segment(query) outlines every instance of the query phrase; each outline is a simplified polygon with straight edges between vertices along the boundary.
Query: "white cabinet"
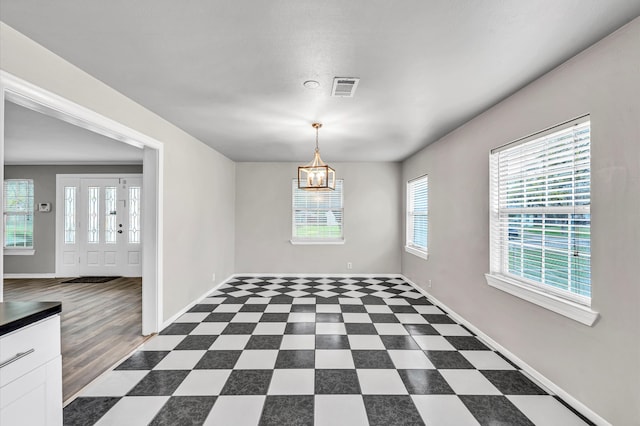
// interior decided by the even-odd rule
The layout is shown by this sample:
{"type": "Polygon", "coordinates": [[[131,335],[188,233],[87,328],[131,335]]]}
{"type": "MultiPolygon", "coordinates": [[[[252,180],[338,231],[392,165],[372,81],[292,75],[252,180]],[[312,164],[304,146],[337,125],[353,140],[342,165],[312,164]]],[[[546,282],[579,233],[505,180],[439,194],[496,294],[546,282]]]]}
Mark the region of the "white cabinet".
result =
{"type": "Polygon", "coordinates": [[[53,426],[62,425],[62,376],[60,346],[60,315],[54,315],[0,337],[0,426],[36,426],[40,425],[53,426]]]}

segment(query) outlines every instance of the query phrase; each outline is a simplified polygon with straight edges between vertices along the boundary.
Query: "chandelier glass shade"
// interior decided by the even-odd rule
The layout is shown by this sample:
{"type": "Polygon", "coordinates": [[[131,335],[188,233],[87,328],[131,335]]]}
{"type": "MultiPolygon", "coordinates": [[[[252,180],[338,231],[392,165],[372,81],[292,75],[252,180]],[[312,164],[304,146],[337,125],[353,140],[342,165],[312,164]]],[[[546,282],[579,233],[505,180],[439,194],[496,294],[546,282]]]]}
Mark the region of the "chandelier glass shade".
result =
{"type": "Polygon", "coordinates": [[[298,167],[298,188],[305,190],[313,191],[334,190],[336,181],[335,174],[335,170],[323,162],[320,156],[318,145],[318,131],[322,124],[318,123],[313,123],[312,125],[316,130],[316,146],[314,156],[312,161],[306,165],[298,167]]]}

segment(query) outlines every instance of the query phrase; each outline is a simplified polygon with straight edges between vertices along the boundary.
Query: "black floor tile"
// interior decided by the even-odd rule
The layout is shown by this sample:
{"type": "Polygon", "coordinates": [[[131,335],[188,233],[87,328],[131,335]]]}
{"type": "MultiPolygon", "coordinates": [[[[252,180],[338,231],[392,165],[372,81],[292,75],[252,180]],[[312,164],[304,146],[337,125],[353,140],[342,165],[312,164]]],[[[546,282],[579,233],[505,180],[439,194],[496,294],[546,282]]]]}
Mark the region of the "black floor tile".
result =
{"type": "Polygon", "coordinates": [[[287,322],[289,315],[288,313],[264,313],[260,319],[260,322],[287,322]]]}
{"type": "Polygon", "coordinates": [[[208,350],[215,341],[218,336],[214,335],[189,335],[184,338],[173,350],[208,350]]]}
{"type": "Polygon", "coordinates": [[[248,350],[253,349],[279,349],[282,341],[283,337],[282,335],[252,335],[244,349],[248,350]]]}
{"type": "Polygon", "coordinates": [[[315,372],[315,394],[360,394],[361,392],[360,386],[356,370],[346,369],[317,369],[315,372]]]}
{"type": "Polygon", "coordinates": [[[394,369],[395,367],[391,359],[386,350],[352,350],[351,352],[356,370],[357,369],[394,369]]]}
{"type": "Polygon", "coordinates": [[[221,392],[221,395],[266,395],[268,390],[273,373],[273,370],[233,370],[226,382],[221,392]]]}
{"type": "Polygon", "coordinates": [[[204,313],[208,312],[212,312],[215,309],[217,305],[213,304],[197,304],[192,307],[192,308],[187,311],[191,313],[198,312],[204,313]]]}
{"type": "Polygon", "coordinates": [[[169,351],[137,351],[126,360],[121,363],[115,370],[151,370],[163,359],[169,354],[169,351]]]}
{"type": "Polygon", "coordinates": [[[155,417],[150,424],[150,426],[170,426],[192,424],[200,424],[204,423],[216,399],[216,396],[173,396],[168,400],[155,417]]]}
{"type": "Polygon", "coordinates": [[[486,426],[504,425],[515,426],[533,426],[535,425],[504,396],[486,395],[460,395],[459,397],[467,408],[481,425],[486,426]]]}
{"type": "Polygon", "coordinates": [[[120,397],[79,397],[64,408],[63,417],[63,422],[64,426],[80,426],[91,425],[95,423],[122,398],[120,397]]]}
{"type": "Polygon", "coordinates": [[[457,351],[425,351],[426,355],[434,366],[438,369],[474,369],[473,365],[457,351]]]}
{"type": "Polygon", "coordinates": [[[420,348],[411,336],[393,335],[384,335],[380,337],[384,345],[387,350],[401,349],[408,350],[420,350],[420,348]]]}
{"type": "Polygon", "coordinates": [[[215,350],[213,351],[207,351],[199,361],[193,369],[232,369],[235,365],[242,352],[241,350],[215,350]]]}
{"type": "Polygon", "coordinates": [[[315,334],[315,323],[305,322],[299,322],[297,323],[287,323],[285,330],[285,334],[315,334]]]}
{"type": "Polygon", "coordinates": [[[422,316],[431,324],[456,324],[454,320],[452,320],[449,316],[442,314],[423,314],[422,316]]]}
{"type": "Polygon", "coordinates": [[[275,367],[281,369],[294,368],[296,369],[315,368],[315,350],[280,350],[277,357],[275,367]]]}
{"type": "Polygon", "coordinates": [[[173,323],[168,326],[159,333],[161,335],[187,335],[197,327],[199,323],[173,323]]]}
{"type": "Polygon", "coordinates": [[[319,323],[338,323],[343,322],[343,319],[342,314],[338,313],[319,313],[317,314],[316,315],[316,322],[319,323]]]}
{"type": "Polygon", "coordinates": [[[257,323],[229,323],[226,327],[221,334],[226,335],[247,335],[251,334],[257,325],[257,323]]]}
{"type": "Polygon", "coordinates": [[[301,426],[313,426],[314,422],[314,397],[311,395],[298,395],[296,396],[267,396],[259,424],[261,426],[286,426],[290,425],[301,426]]]}
{"type": "Polygon", "coordinates": [[[189,373],[189,370],[152,370],[128,392],[127,396],[171,396],[173,393],[186,377],[189,373]]]}
{"type": "Polygon", "coordinates": [[[316,343],[316,349],[349,349],[350,347],[348,336],[344,335],[315,335],[316,343]]]}
{"type": "Polygon", "coordinates": [[[505,395],[544,395],[548,394],[532,381],[519,371],[507,370],[482,370],[481,372],[499,391],[505,395]]]}
{"type": "Polygon", "coordinates": [[[370,426],[384,426],[425,425],[421,417],[410,397],[406,395],[364,395],[363,398],[370,426]]]}
{"type": "Polygon", "coordinates": [[[237,313],[211,313],[202,321],[205,322],[227,322],[231,321],[236,314],[237,313]]]}
{"type": "Polygon", "coordinates": [[[394,314],[383,314],[371,313],[369,315],[373,323],[398,323],[400,322],[394,314]]]}
{"type": "Polygon", "coordinates": [[[374,325],[370,323],[346,323],[345,326],[348,335],[377,335],[378,333],[374,325]]]}
{"type": "Polygon", "coordinates": [[[405,329],[412,335],[439,335],[438,331],[432,326],[428,324],[404,324],[405,329]]]}
{"type": "Polygon", "coordinates": [[[352,305],[342,304],[344,305],[340,305],[342,313],[367,313],[367,311],[364,305],[352,305]]]}
{"type": "Polygon", "coordinates": [[[458,350],[491,350],[487,346],[482,343],[478,338],[471,336],[445,336],[445,339],[453,346],[458,350]]]}

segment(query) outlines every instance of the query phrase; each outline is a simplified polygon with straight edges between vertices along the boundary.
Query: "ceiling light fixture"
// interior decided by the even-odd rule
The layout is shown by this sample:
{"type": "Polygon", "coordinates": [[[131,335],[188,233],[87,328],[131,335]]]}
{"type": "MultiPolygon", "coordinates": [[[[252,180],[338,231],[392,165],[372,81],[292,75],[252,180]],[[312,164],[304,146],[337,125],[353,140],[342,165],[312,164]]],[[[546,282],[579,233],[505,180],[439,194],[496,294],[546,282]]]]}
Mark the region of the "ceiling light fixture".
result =
{"type": "Polygon", "coordinates": [[[298,188],[311,191],[334,190],[335,188],[335,170],[324,163],[320,157],[318,142],[318,135],[319,129],[323,125],[320,123],[313,123],[312,126],[316,131],[316,146],[313,160],[307,165],[298,167],[298,188]]]}
{"type": "Polygon", "coordinates": [[[318,81],[314,80],[308,80],[303,83],[303,86],[308,89],[315,89],[319,87],[320,85],[320,83],[318,81]]]}

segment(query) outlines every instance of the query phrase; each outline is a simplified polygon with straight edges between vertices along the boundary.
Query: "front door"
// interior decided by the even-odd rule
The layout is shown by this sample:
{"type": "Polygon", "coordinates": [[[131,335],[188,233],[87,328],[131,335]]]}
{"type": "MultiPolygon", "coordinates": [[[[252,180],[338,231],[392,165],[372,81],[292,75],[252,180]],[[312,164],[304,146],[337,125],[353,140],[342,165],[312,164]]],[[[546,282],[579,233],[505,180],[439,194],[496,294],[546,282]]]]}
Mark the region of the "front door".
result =
{"type": "Polygon", "coordinates": [[[65,177],[58,179],[58,210],[58,250],[59,255],[57,276],[141,276],[141,190],[141,176],[85,177],[65,177]]]}

